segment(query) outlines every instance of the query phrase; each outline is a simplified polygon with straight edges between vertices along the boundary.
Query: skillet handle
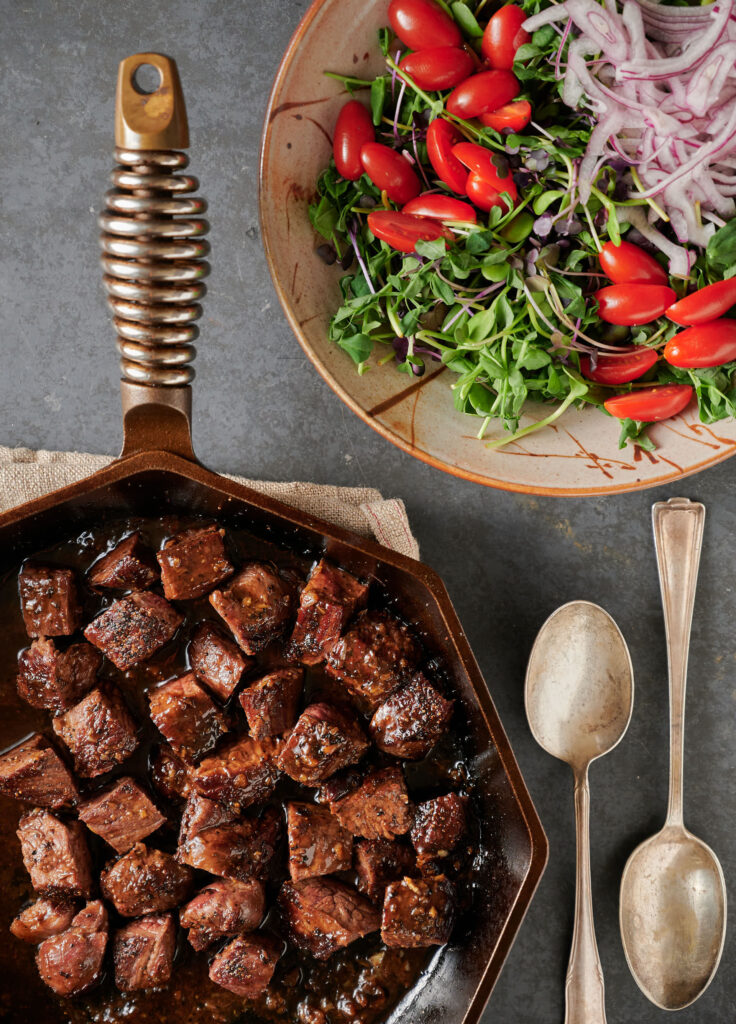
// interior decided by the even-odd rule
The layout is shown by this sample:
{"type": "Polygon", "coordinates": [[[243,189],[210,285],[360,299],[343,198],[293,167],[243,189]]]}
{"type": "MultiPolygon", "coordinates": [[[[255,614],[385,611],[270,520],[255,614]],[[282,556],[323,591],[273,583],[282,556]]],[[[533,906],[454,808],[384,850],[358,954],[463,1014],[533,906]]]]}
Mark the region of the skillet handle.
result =
{"type": "Polygon", "coordinates": [[[125,443],[122,454],[161,449],[194,459],[190,431],[193,343],[200,333],[195,322],[203,314],[199,301],[206,291],[203,279],[210,270],[204,259],[210,247],[203,237],[210,225],[201,216],[206,210],[206,201],[192,195],[198,185],[197,179],[183,172],[189,160],[181,150],[189,145],[187,116],[175,61],[159,53],[138,53],[123,60],[119,66],[115,115],[116,167],[112,174],[113,188],[106,194],[106,208],[100,216],[103,278],[113,316],[121,362],[125,443]],[[151,92],[139,85],[136,76],[143,66],[153,66],[159,82],[151,92]]]}

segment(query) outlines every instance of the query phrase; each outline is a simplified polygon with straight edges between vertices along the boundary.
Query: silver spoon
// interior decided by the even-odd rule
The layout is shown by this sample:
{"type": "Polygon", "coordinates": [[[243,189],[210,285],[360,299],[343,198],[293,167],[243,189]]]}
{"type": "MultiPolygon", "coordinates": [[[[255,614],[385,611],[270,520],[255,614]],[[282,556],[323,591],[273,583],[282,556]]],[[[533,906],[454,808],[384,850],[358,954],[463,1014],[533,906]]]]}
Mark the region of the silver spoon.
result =
{"type": "Polygon", "coordinates": [[[633,672],[627,645],[614,620],[600,607],[587,601],[575,601],[558,608],[544,623],[533,646],[526,675],[525,698],[527,715],[533,736],[547,752],[569,764],[574,772],[575,794],[577,863],[575,922],[566,985],[566,1024],[606,1024],[603,975],[594,930],[590,872],[588,768],[591,762],[614,748],[625,734],[633,708],[633,672]]]}
{"type": "Polygon", "coordinates": [[[686,678],[692,616],[706,507],[679,497],[653,505],[653,524],[664,613],[669,669],[670,705],[670,785],[667,818],[662,830],[635,849],[625,866],[620,893],[620,923],[624,950],[632,974],[645,995],[660,1008],[674,1010],[688,1006],[700,996],[714,977],[723,950],[726,922],[726,888],[721,865],[712,850],[683,826],[683,754],[686,678]]]}

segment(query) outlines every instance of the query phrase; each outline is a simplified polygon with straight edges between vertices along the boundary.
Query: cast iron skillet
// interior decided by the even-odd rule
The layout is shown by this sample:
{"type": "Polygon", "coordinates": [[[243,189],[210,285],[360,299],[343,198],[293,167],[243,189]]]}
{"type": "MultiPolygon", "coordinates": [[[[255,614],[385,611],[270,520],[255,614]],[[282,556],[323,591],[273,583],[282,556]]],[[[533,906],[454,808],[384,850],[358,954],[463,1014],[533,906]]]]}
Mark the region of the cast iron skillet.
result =
{"type": "MultiPolygon", "coordinates": [[[[460,703],[467,728],[483,853],[471,923],[435,956],[424,983],[407,992],[388,1019],[421,1024],[477,1024],[546,864],[548,842],[483,679],[441,579],[428,566],[292,508],[215,474],[197,461],[190,439],[191,390],[189,386],[153,386],[122,380],[124,444],[120,458],[93,476],[0,515],[0,577],[16,572],[23,558],[94,528],[106,520],[171,515],[215,517],[225,528],[245,530],[265,540],[318,558],[323,553],[358,576],[372,577],[395,598],[406,620],[415,624],[430,656],[441,659],[460,703]]],[[[0,800],[0,1019],[16,1022],[36,1020],[51,1024],[68,1019],[63,1007],[39,981],[33,960],[33,947],[10,940],[7,929],[28,887],[14,830],[20,813],[17,803],[0,800]]],[[[15,659],[18,643],[17,631],[4,629],[0,631],[0,750],[12,744],[41,724],[15,694],[15,659]]],[[[121,64],[131,76],[139,64],[169,60],[146,53],[121,64]]],[[[170,1022],[193,1019],[172,998],[170,1022]]],[[[181,137],[187,138],[183,106],[177,112],[181,137]]],[[[19,614],[17,608],[0,607],[0,617],[19,614]]],[[[149,133],[144,148],[157,148],[157,140],[149,133]]],[[[174,63],[165,65],[176,75],[174,63]]]]}

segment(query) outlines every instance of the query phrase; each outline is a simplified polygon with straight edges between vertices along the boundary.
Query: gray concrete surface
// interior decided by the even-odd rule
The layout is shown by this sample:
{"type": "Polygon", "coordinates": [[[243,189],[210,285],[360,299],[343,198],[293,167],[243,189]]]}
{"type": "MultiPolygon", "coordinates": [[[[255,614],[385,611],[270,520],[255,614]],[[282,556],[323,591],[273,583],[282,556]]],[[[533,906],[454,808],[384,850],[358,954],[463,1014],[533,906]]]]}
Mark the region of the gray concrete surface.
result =
{"type": "MultiPolygon", "coordinates": [[[[176,56],[188,101],[195,172],[210,203],[214,267],[197,364],[195,444],[201,457],[215,469],[271,478],[372,485],[405,499],[426,560],[445,577],[547,829],[551,848],[549,867],[483,1020],[503,1024],[552,1024],[563,1019],[563,983],[571,933],[574,869],[572,789],[569,771],[537,749],[525,724],[522,675],[535,632],[556,605],[573,598],[595,599],[615,615],[632,649],[637,689],[634,719],[622,745],[592,772],[593,875],[599,942],[606,977],[609,1024],[665,1021],[639,992],[626,967],[617,924],[618,882],[629,850],[663,821],[667,787],[667,703],[665,651],[650,525],[651,501],[680,492],[707,503],[708,519],[694,627],[687,728],[686,820],[720,854],[728,883],[736,894],[736,711],[733,542],[736,531],[736,462],[727,463],[672,488],[604,499],[552,500],[493,492],[452,478],[409,458],[373,433],[345,408],[312,369],[289,331],[272,289],[261,248],[257,209],[257,163],[262,114],[279,58],[307,4],[306,0],[116,0],[0,0],[0,444],[115,453],[120,437],[116,360],[98,269],[95,221],[111,165],[113,94],[118,60],[130,53],[151,48],[176,56]]],[[[731,1024],[736,1018],[736,929],[731,929],[719,975],[703,999],[677,1017],[684,1024],[731,1024]]]]}

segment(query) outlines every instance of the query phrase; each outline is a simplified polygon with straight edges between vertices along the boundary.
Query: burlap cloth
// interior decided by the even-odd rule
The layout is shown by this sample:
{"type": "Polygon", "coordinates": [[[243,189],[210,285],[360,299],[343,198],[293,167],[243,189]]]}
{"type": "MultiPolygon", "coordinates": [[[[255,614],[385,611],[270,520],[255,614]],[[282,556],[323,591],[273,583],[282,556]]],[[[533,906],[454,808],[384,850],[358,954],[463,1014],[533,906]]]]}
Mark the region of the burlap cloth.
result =
{"type": "MultiPolygon", "coordinates": [[[[418,544],[411,531],[403,502],[395,498],[385,499],[376,489],[342,487],[299,482],[281,483],[248,479],[234,475],[229,478],[294,507],[363,535],[375,538],[380,543],[410,557],[419,559],[418,544]]],[[[0,446],[0,512],[88,476],[110,463],[112,457],[72,452],[57,452],[0,446]]]]}

